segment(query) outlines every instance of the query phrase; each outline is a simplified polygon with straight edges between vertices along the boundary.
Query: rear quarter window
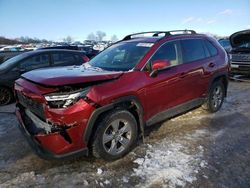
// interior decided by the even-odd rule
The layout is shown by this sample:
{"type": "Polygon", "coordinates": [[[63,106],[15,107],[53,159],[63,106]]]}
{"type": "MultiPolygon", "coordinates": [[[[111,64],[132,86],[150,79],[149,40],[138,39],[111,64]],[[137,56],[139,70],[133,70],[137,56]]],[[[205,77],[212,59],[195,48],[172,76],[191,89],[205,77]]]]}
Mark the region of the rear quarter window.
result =
{"type": "Polygon", "coordinates": [[[211,58],[212,56],[216,56],[218,52],[217,49],[210,41],[206,40],[205,39],[205,44],[207,48],[210,53],[211,58]]]}
{"type": "Polygon", "coordinates": [[[182,53],[183,57],[183,62],[186,63],[195,61],[205,59],[206,57],[206,56],[203,44],[202,39],[188,39],[184,40],[181,40],[182,53]]]}

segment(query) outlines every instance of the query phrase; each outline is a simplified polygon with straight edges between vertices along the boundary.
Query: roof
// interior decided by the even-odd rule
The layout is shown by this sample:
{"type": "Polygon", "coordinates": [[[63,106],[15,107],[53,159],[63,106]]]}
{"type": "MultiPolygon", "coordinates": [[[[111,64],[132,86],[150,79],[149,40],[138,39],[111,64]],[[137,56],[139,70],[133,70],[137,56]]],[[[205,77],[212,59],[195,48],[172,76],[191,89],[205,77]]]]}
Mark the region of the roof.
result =
{"type": "Polygon", "coordinates": [[[30,51],[34,53],[47,52],[71,52],[78,53],[82,51],[75,50],[61,49],[36,49],[38,50],[30,51]]]}
{"type": "Polygon", "coordinates": [[[156,31],[146,32],[136,33],[128,35],[122,40],[117,42],[149,42],[154,43],[163,39],[175,37],[187,38],[194,37],[208,37],[207,35],[201,34],[197,34],[195,31],[191,30],[174,30],[172,31],[156,31]]]}

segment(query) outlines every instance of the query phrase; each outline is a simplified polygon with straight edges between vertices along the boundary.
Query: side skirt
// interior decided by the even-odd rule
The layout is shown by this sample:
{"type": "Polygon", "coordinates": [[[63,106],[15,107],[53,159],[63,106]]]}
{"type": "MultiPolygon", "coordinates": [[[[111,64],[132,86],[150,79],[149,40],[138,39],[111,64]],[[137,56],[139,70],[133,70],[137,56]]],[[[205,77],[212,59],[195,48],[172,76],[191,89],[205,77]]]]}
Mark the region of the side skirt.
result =
{"type": "Polygon", "coordinates": [[[162,121],[183,113],[188,111],[192,109],[200,106],[204,103],[205,99],[201,98],[196,99],[192,100],[180,105],[174,107],[161,112],[155,115],[146,122],[146,126],[150,126],[157,123],[162,122],[162,121]]]}

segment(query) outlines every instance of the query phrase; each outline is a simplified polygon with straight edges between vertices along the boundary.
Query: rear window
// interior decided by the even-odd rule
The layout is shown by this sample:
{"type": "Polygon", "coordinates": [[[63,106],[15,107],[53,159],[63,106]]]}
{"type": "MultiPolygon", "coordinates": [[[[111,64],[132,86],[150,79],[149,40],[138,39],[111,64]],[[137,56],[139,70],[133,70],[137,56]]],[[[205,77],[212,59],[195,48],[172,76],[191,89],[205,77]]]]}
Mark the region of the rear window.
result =
{"type": "Polygon", "coordinates": [[[204,50],[203,43],[201,39],[188,39],[186,40],[181,40],[182,51],[183,55],[183,62],[185,63],[199,60],[207,58],[204,50]]]}

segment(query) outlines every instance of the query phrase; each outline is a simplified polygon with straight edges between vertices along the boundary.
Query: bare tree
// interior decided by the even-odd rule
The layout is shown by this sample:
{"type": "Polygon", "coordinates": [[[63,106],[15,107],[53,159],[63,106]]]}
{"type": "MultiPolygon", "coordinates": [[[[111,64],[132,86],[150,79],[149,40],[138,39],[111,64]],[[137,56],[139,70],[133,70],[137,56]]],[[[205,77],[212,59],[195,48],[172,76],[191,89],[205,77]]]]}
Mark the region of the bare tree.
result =
{"type": "Polygon", "coordinates": [[[118,37],[116,35],[112,35],[111,37],[111,41],[114,42],[118,41],[118,37]]]}
{"type": "Polygon", "coordinates": [[[96,35],[92,32],[87,36],[87,40],[96,40],[97,39],[96,35]]]}
{"type": "Polygon", "coordinates": [[[73,42],[73,38],[72,37],[68,35],[66,38],[63,38],[63,41],[67,43],[69,43],[73,42]]]}
{"type": "Polygon", "coordinates": [[[102,41],[103,39],[106,35],[106,33],[102,31],[97,31],[96,33],[97,39],[98,41],[102,41]]]}

